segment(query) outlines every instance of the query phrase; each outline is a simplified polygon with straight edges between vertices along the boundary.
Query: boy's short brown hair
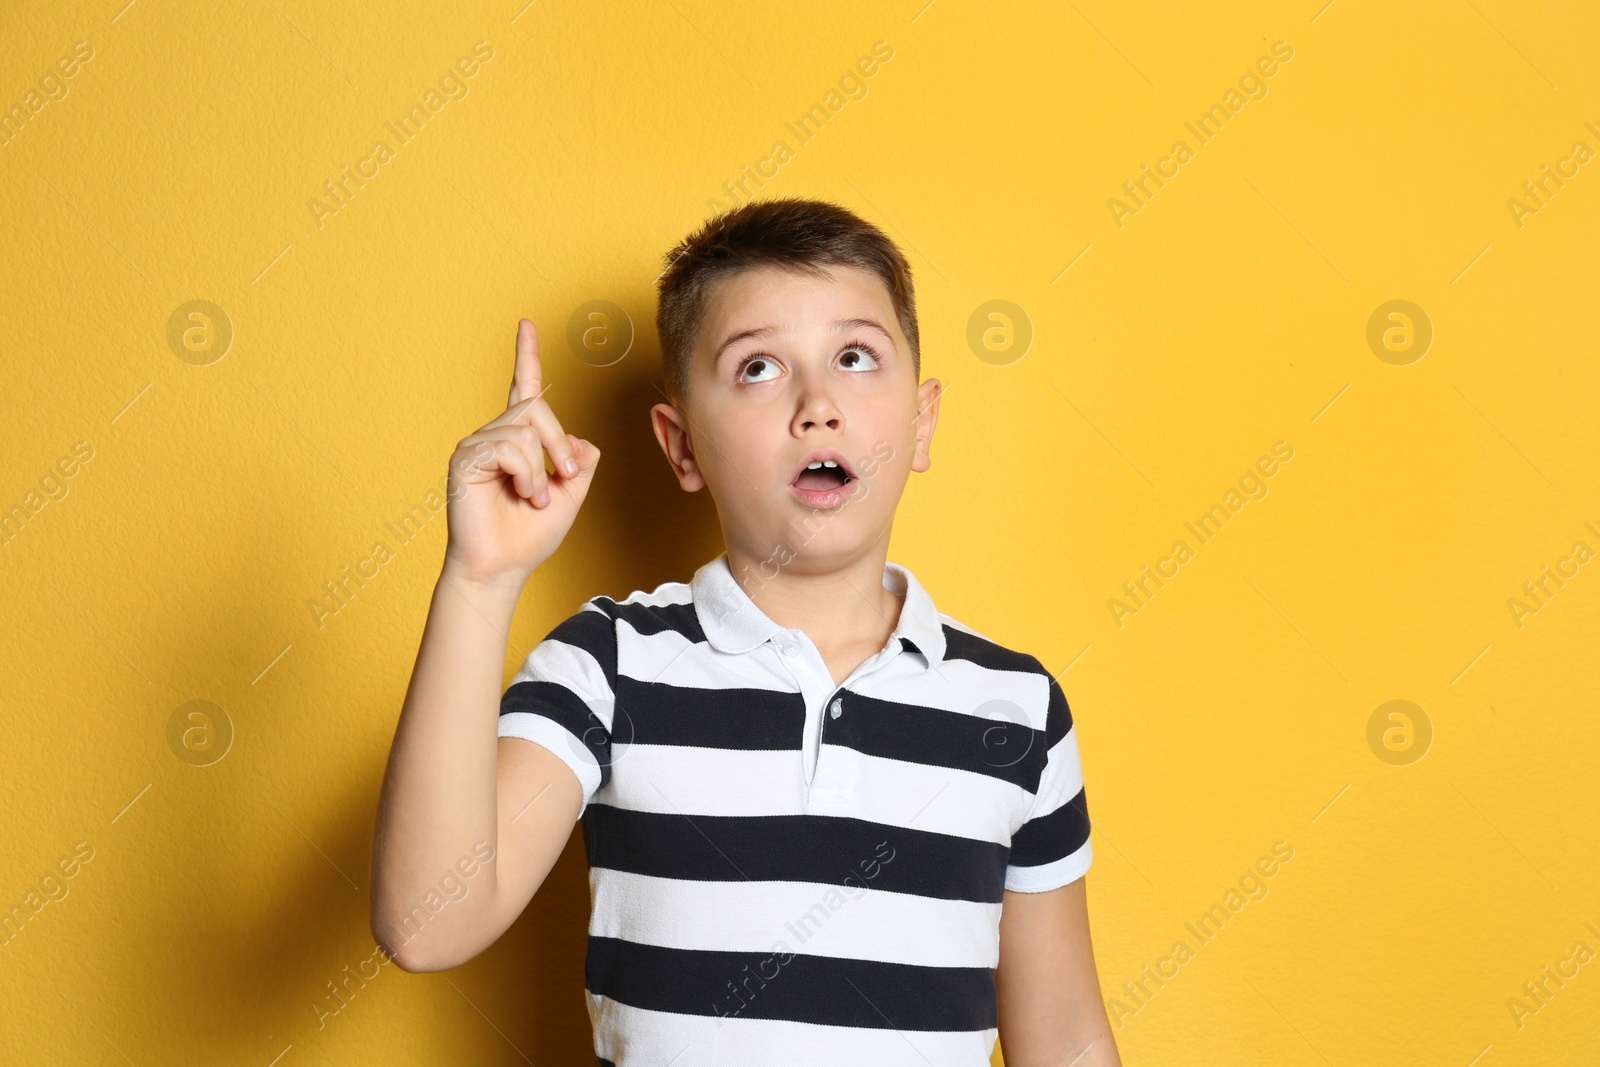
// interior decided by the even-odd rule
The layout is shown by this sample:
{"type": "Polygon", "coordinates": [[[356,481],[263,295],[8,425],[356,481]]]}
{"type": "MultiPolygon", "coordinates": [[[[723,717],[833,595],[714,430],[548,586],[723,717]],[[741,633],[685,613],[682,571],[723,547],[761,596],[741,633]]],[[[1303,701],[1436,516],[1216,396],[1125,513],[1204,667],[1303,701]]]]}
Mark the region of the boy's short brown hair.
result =
{"type": "Polygon", "coordinates": [[[771,265],[825,276],[828,266],[858,267],[875,273],[884,283],[901,328],[910,345],[914,373],[920,379],[920,347],[911,270],[902,252],[880,229],[845,208],[826,201],[792,198],[751,201],[710,220],[665,255],[666,267],[659,280],[656,320],[668,397],[680,408],[687,397],[691,356],[713,283],[746,269],[771,265]]]}

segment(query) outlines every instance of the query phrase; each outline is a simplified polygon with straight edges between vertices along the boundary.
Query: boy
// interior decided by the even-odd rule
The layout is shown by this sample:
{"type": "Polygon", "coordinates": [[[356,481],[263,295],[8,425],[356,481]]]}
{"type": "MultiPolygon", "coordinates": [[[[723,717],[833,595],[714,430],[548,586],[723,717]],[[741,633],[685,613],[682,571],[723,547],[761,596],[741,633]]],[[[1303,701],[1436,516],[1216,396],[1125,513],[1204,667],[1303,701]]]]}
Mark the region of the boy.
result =
{"type": "Polygon", "coordinates": [[[714,220],[669,253],[656,313],[669,401],[651,409],[655,434],[684,491],[711,488],[727,549],[692,576],[617,600],[597,595],[549,633],[500,694],[507,629],[526,578],[555,552],[590,489],[600,450],[563,430],[545,401],[533,323],[521,320],[508,409],[461,443],[452,458],[448,545],[386,773],[373,847],[372,931],[403,970],[442,971],[477,956],[523,912],[581,819],[593,897],[584,983],[599,1063],[628,1067],[849,1064],[979,1067],[989,1062],[998,1031],[1008,1067],[1119,1065],[1091,954],[1084,883],[1092,852],[1075,731],[1063,692],[1036,657],[1002,647],[941,613],[910,571],[886,560],[893,514],[910,473],[927,471],[941,383],[920,380],[919,338],[909,266],[880,230],[831,203],[794,199],[748,203],[714,220]],[[413,905],[475,841],[494,847],[466,894],[428,912],[413,905]]]}

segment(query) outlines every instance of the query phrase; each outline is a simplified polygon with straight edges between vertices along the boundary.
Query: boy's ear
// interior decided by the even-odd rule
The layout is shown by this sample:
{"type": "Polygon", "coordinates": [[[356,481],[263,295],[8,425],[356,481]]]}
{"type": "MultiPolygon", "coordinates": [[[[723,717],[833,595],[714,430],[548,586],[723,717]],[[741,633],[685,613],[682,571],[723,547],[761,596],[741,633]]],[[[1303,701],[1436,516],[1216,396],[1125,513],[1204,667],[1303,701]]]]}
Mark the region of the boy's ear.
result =
{"type": "Polygon", "coordinates": [[[694,492],[704,486],[705,482],[696,459],[692,440],[689,435],[689,423],[687,417],[676,406],[660,402],[651,409],[652,426],[657,440],[673,469],[683,491],[694,492]]]}
{"type": "Polygon", "coordinates": [[[942,392],[942,384],[938,379],[930,378],[919,385],[917,396],[916,440],[911,469],[915,472],[922,472],[931,468],[930,448],[938,416],[939,399],[942,392]]]}

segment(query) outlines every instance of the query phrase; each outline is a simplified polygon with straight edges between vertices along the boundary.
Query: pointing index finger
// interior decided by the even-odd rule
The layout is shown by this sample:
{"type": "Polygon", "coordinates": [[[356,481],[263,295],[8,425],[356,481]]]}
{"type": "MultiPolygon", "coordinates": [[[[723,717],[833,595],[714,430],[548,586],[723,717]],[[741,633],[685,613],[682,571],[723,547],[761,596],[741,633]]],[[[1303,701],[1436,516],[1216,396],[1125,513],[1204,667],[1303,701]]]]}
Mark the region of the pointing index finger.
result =
{"type": "Polygon", "coordinates": [[[541,387],[542,370],[538,354],[538,341],[534,325],[528,318],[521,318],[518,327],[514,373],[507,404],[508,408],[519,402],[538,395],[541,387]]]}

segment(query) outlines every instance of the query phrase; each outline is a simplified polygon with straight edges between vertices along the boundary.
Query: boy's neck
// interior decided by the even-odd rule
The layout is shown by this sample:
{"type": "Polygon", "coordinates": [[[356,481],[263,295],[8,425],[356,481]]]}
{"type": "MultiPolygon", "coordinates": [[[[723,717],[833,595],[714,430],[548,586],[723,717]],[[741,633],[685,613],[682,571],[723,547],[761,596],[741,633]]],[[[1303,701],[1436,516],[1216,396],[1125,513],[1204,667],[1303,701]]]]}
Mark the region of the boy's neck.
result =
{"type": "Polygon", "coordinates": [[[825,562],[796,558],[781,566],[769,558],[748,554],[730,545],[727,551],[729,568],[736,581],[761,611],[779,625],[804,632],[820,650],[837,649],[860,645],[876,649],[884,645],[897,626],[903,601],[882,584],[887,556],[886,545],[876,544],[854,559],[825,562]]]}

